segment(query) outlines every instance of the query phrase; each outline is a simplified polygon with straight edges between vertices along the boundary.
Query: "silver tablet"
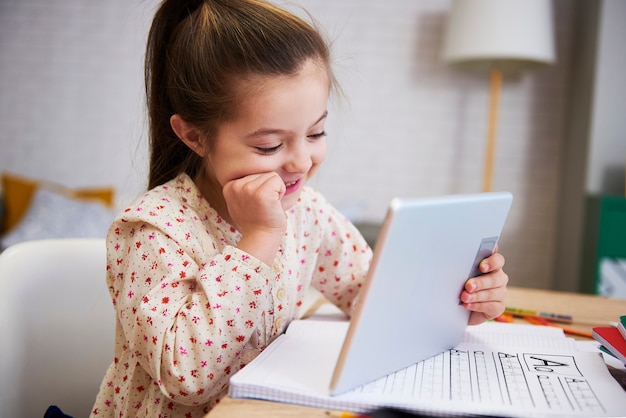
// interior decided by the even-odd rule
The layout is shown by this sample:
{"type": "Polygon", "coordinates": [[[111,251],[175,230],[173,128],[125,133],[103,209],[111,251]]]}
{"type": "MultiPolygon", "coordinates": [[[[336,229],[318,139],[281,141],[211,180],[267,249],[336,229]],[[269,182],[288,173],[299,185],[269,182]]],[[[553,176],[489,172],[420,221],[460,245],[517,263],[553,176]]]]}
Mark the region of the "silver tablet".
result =
{"type": "Polygon", "coordinates": [[[466,280],[479,274],[477,266],[480,261],[491,254],[496,246],[512,202],[512,196],[508,191],[418,199],[394,199],[391,203],[375,247],[373,260],[338,360],[330,386],[330,394],[339,394],[450,349],[461,342],[470,312],[459,305],[459,297],[466,280]]]}

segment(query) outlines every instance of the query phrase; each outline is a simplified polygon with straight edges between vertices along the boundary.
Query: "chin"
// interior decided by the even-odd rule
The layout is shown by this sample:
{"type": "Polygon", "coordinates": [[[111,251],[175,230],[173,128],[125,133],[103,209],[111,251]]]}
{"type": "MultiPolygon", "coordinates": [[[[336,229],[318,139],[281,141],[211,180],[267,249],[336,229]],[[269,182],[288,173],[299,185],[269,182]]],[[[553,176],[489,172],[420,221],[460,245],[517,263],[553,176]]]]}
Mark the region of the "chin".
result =
{"type": "Polygon", "coordinates": [[[284,211],[288,211],[289,209],[293,208],[298,201],[300,194],[300,192],[292,194],[283,197],[282,201],[281,199],[281,204],[284,211]]]}

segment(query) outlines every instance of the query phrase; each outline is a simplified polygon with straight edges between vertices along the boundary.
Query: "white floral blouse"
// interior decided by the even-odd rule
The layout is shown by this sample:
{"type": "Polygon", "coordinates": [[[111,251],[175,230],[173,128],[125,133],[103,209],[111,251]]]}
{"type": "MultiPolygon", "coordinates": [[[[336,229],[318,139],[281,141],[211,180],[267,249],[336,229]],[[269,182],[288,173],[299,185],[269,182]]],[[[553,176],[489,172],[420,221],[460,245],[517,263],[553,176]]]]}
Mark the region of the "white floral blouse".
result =
{"type": "Polygon", "coordinates": [[[239,232],[220,217],[201,195],[193,182],[187,175],[182,174],[173,180],[148,192],[119,215],[112,224],[107,237],[107,280],[117,318],[114,359],[104,377],[91,417],[203,417],[227,391],[229,378],[257,355],[296,318],[308,287],[312,285],[347,314],[351,310],[371,260],[371,250],[355,227],[313,189],[305,187],[297,204],[287,212],[288,226],[272,268],[235,247],[241,237],[239,232]]]}

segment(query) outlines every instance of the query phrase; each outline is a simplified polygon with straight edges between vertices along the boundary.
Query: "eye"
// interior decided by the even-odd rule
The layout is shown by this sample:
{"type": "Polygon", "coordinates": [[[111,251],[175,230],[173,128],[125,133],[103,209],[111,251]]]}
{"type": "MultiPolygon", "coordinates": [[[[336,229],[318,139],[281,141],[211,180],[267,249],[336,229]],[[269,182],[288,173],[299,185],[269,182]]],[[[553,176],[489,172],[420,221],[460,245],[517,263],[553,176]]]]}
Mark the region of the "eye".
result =
{"type": "Polygon", "coordinates": [[[272,154],[276,152],[280,149],[282,148],[282,144],[279,144],[278,146],[266,148],[267,147],[256,147],[256,150],[260,152],[262,154],[272,154]]]}
{"type": "Polygon", "coordinates": [[[326,131],[323,131],[321,132],[307,136],[311,139],[316,140],[324,137],[327,135],[326,131]]]}

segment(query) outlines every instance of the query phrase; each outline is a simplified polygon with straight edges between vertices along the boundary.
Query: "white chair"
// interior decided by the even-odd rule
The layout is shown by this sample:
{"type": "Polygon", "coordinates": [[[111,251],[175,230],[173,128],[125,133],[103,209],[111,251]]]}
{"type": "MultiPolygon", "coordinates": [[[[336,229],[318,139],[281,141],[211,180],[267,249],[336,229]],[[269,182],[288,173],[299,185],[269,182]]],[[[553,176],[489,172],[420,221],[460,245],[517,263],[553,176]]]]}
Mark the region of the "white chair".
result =
{"type": "Polygon", "coordinates": [[[49,405],[57,405],[67,414],[77,418],[87,417],[93,406],[98,389],[107,368],[113,359],[115,315],[105,281],[106,252],[104,239],[55,239],[20,243],[10,247],[0,254],[0,417],[18,417],[35,418],[42,417],[49,405]]]}

